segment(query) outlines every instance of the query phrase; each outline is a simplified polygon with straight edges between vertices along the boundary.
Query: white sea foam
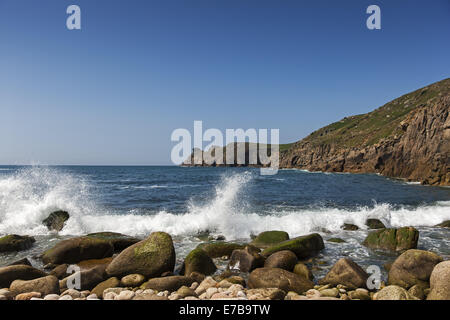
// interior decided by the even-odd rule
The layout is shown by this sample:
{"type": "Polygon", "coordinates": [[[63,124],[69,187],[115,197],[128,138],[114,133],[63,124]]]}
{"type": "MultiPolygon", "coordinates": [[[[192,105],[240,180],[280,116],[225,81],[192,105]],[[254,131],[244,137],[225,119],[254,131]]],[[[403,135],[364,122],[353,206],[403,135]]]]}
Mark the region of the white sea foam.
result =
{"type": "Polygon", "coordinates": [[[334,232],[340,231],[342,223],[353,223],[364,229],[366,218],[379,218],[389,227],[412,226],[432,226],[450,219],[450,201],[441,201],[433,205],[423,206],[412,209],[402,208],[394,210],[389,204],[377,204],[372,207],[363,207],[356,210],[347,210],[335,208],[296,209],[279,207],[270,213],[261,214],[254,212],[238,198],[239,193],[246,191],[247,183],[253,178],[249,172],[225,176],[221,182],[217,184],[214,197],[204,205],[189,203],[185,214],[175,214],[163,211],[152,215],[139,215],[133,212],[113,214],[97,206],[90,191],[90,185],[84,179],[53,169],[36,167],[22,170],[12,176],[0,178],[0,234],[15,233],[36,235],[49,233],[41,222],[51,211],[60,209],[69,211],[71,216],[61,234],[74,235],[100,231],[112,231],[135,235],[146,235],[153,231],[165,231],[175,235],[193,235],[200,231],[210,230],[215,233],[225,235],[228,239],[247,238],[251,233],[255,234],[267,230],[285,230],[292,236],[300,235],[325,229],[334,232]]]}

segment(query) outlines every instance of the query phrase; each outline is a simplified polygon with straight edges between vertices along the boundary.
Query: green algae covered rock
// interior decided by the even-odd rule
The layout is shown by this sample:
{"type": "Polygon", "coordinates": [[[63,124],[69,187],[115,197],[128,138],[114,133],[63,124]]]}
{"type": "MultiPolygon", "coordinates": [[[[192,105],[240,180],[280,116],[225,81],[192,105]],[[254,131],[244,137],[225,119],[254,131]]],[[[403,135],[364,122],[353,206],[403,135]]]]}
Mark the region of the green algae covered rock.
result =
{"type": "Polygon", "coordinates": [[[257,235],[256,238],[250,243],[253,245],[260,248],[264,248],[284,241],[289,240],[289,236],[287,232],[281,231],[266,231],[257,235]]]}
{"type": "Polygon", "coordinates": [[[309,235],[297,237],[289,240],[284,241],[269,247],[265,249],[262,253],[263,256],[267,257],[276,252],[284,250],[289,250],[295,253],[298,259],[303,259],[308,258],[317,254],[320,250],[324,249],[324,245],[322,237],[318,233],[314,233],[309,235]]]}
{"type": "Polygon", "coordinates": [[[173,272],[175,264],[175,251],[172,239],[170,235],[164,232],[153,232],[148,238],[137,243],[123,250],[108,266],[105,272],[110,276],[122,277],[126,275],[135,273],[140,274],[148,278],[161,276],[160,275],[165,272],[173,272]]]}
{"type": "Polygon", "coordinates": [[[381,229],[374,231],[370,232],[362,244],[372,249],[377,249],[390,251],[401,252],[409,249],[413,249],[417,248],[417,246],[419,235],[419,231],[412,227],[404,227],[396,229],[394,228],[389,228],[381,229]]]}
{"type": "Polygon", "coordinates": [[[197,272],[205,275],[209,275],[215,272],[217,268],[212,260],[204,250],[198,248],[193,250],[187,255],[185,259],[183,268],[184,274],[189,275],[193,272],[197,272]]]}

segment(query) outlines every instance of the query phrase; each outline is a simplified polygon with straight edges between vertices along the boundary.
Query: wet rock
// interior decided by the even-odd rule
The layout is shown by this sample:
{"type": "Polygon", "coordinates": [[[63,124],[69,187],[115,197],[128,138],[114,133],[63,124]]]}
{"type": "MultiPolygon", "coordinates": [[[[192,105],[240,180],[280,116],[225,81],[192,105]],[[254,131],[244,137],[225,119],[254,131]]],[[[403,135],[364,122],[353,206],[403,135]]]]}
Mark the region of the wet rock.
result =
{"type": "Polygon", "coordinates": [[[32,266],[31,262],[26,258],[24,258],[19,260],[18,260],[8,265],[8,266],[17,265],[23,265],[32,266]]]}
{"type": "Polygon", "coordinates": [[[391,267],[389,272],[388,283],[391,285],[397,285],[407,289],[416,284],[426,287],[434,267],[443,260],[441,257],[434,253],[422,250],[411,249],[401,254],[394,262],[391,267]]]}
{"type": "Polygon", "coordinates": [[[43,296],[50,294],[56,294],[60,292],[59,283],[58,279],[52,275],[43,277],[31,280],[16,280],[11,283],[9,290],[15,295],[23,293],[32,292],[39,292],[43,296]]]}
{"type": "Polygon", "coordinates": [[[70,217],[69,213],[65,211],[60,210],[58,211],[52,212],[47,218],[42,221],[42,222],[49,230],[60,231],[63,229],[65,223],[70,217]]]}
{"type": "Polygon", "coordinates": [[[265,258],[260,255],[260,250],[255,247],[250,245],[245,247],[244,249],[237,249],[232,252],[228,266],[229,270],[238,270],[242,272],[250,272],[255,269],[263,266],[264,264],[265,258]]]}
{"type": "Polygon", "coordinates": [[[197,246],[198,249],[201,249],[205,251],[210,258],[218,258],[226,256],[227,257],[231,256],[232,252],[237,249],[242,249],[246,246],[239,244],[235,243],[223,242],[213,242],[209,243],[204,243],[197,246]]]}
{"type": "Polygon", "coordinates": [[[116,257],[112,261],[107,268],[106,271],[110,276],[115,276],[122,277],[129,274],[137,273],[149,278],[154,277],[158,277],[165,272],[173,272],[175,264],[175,251],[172,239],[170,235],[164,232],[153,232],[148,238],[137,243],[125,249],[116,257]]]}
{"type": "Polygon", "coordinates": [[[289,250],[295,253],[298,259],[305,259],[315,255],[321,250],[324,249],[324,245],[322,237],[319,234],[315,233],[309,235],[297,237],[286,241],[281,242],[275,245],[269,247],[265,249],[262,253],[263,256],[267,257],[276,252],[284,250],[289,250]]]}
{"type": "Polygon", "coordinates": [[[180,298],[184,298],[189,296],[193,296],[197,297],[197,295],[194,290],[186,286],[183,286],[179,288],[176,293],[178,294],[180,298]]]}
{"type": "Polygon", "coordinates": [[[251,272],[248,281],[248,286],[250,289],[265,288],[278,288],[286,292],[292,291],[296,292],[300,294],[310,289],[314,286],[313,282],[298,275],[283,269],[275,268],[258,268],[251,272]]]}
{"type": "Polygon", "coordinates": [[[289,236],[287,232],[281,231],[266,231],[261,233],[250,243],[253,245],[260,248],[265,248],[284,241],[289,240],[289,236]]]}
{"type": "Polygon", "coordinates": [[[380,229],[372,232],[368,234],[367,238],[364,240],[363,245],[372,249],[376,249],[392,251],[401,252],[410,249],[415,249],[417,246],[419,235],[419,231],[412,227],[404,227],[396,229],[395,228],[385,229],[380,229]]]}
{"type": "Polygon", "coordinates": [[[366,223],[366,227],[367,225],[369,229],[382,229],[386,228],[386,227],[381,220],[372,218],[368,218],[370,219],[367,219],[365,225],[366,223]]]}
{"type": "Polygon", "coordinates": [[[345,243],[346,241],[340,238],[330,238],[326,240],[329,242],[340,243],[345,243]]]}
{"type": "Polygon", "coordinates": [[[91,269],[95,267],[102,267],[106,269],[108,265],[112,262],[113,258],[111,257],[106,257],[108,258],[98,259],[94,259],[84,260],[77,263],[77,266],[80,267],[81,271],[87,270],[91,269]]]}
{"type": "Polygon", "coordinates": [[[22,236],[14,234],[10,234],[12,235],[8,235],[1,237],[0,238],[0,252],[9,252],[20,251],[28,249],[32,246],[35,241],[36,240],[32,237],[28,236],[22,236]]]}
{"type": "Polygon", "coordinates": [[[197,272],[205,275],[209,275],[215,272],[217,268],[212,260],[204,250],[198,248],[191,251],[186,257],[184,261],[183,269],[181,273],[188,275],[193,272],[197,272]]]}
{"type": "Polygon", "coordinates": [[[79,237],[61,241],[52,248],[44,252],[42,256],[42,261],[46,264],[50,263],[58,265],[66,263],[71,264],[90,259],[101,259],[107,257],[112,256],[114,249],[110,243],[106,241],[85,237],[79,237]]]}
{"type": "Polygon", "coordinates": [[[427,300],[450,300],[450,260],[444,261],[436,265],[433,270],[431,274],[430,281],[430,288],[431,290],[427,297],[427,300]]]}
{"type": "Polygon", "coordinates": [[[319,284],[329,284],[333,286],[336,286],[340,284],[345,285],[348,289],[366,288],[367,284],[368,274],[358,265],[349,258],[342,258],[335,263],[335,264],[325,277],[319,281],[319,284]]]}
{"type": "Polygon", "coordinates": [[[30,266],[22,265],[14,265],[0,268],[0,288],[5,288],[9,287],[12,282],[17,279],[24,280],[30,280],[46,276],[48,275],[46,273],[30,266]]]}
{"type": "Polygon", "coordinates": [[[264,264],[265,269],[266,268],[280,268],[288,271],[292,271],[298,260],[296,255],[291,251],[287,250],[281,250],[283,251],[278,251],[270,255],[266,260],[264,264]]]}
{"type": "Polygon", "coordinates": [[[345,223],[341,226],[341,229],[348,231],[354,231],[359,230],[359,227],[357,225],[345,223]]]}

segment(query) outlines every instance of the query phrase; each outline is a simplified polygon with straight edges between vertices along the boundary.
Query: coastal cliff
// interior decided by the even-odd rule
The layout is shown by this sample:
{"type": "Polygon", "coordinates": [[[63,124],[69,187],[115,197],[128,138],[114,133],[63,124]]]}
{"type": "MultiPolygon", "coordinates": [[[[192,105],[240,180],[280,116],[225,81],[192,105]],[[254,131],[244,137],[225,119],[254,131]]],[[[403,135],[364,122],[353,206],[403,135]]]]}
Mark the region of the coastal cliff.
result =
{"type": "MultiPolygon", "coordinates": [[[[423,184],[446,186],[450,185],[450,119],[449,115],[450,105],[450,77],[402,96],[369,113],[347,117],[339,121],[319,129],[300,141],[287,145],[280,145],[280,168],[297,168],[312,171],[363,173],[376,173],[390,177],[402,178],[411,181],[417,181],[423,184]]],[[[208,166],[204,162],[200,166],[208,166]]]]}

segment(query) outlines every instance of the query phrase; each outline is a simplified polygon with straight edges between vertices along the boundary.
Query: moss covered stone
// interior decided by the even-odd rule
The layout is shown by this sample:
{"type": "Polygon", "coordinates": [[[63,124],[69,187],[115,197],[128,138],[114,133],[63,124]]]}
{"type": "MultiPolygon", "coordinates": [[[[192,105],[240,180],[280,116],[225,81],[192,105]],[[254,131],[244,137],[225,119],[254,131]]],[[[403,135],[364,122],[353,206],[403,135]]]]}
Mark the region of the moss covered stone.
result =
{"type": "Polygon", "coordinates": [[[400,252],[410,249],[416,249],[419,236],[419,231],[412,227],[397,228],[399,229],[391,228],[387,228],[374,231],[369,233],[362,244],[372,249],[376,249],[400,252]]]}
{"type": "Polygon", "coordinates": [[[437,227],[450,228],[450,220],[447,220],[443,222],[435,226],[437,227]]]}
{"type": "Polygon", "coordinates": [[[98,239],[110,242],[114,247],[114,251],[121,251],[130,246],[140,241],[140,239],[119,233],[111,232],[100,232],[96,233],[92,233],[87,235],[87,237],[98,239]]]}
{"type": "Polygon", "coordinates": [[[164,232],[153,232],[148,238],[137,243],[125,249],[116,257],[112,261],[107,268],[106,271],[110,276],[116,276],[121,277],[130,274],[136,273],[141,274],[148,278],[161,276],[160,275],[165,272],[173,272],[175,261],[175,251],[172,239],[170,235],[164,232]]]}
{"type": "Polygon", "coordinates": [[[217,242],[203,243],[198,245],[197,248],[200,249],[204,250],[210,258],[217,258],[225,256],[229,257],[230,255],[231,257],[232,252],[237,249],[241,249],[245,247],[245,245],[234,243],[224,242],[221,241],[217,242]]]}
{"type": "Polygon", "coordinates": [[[264,248],[284,241],[289,240],[289,236],[287,232],[281,231],[265,231],[256,236],[251,243],[253,245],[260,248],[264,248]]]}
{"type": "Polygon", "coordinates": [[[297,237],[286,241],[281,242],[275,245],[269,247],[265,249],[262,253],[263,256],[267,257],[276,252],[284,250],[289,250],[295,253],[298,259],[303,259],[308,258],[317,254],[320,250],[324,249],[324,245],[322,237],[319,234],[315,233],[309,235],[297,237]]]}
{"type": "Polygon", "coordinates": [[[27,236],[23,236],[12,234],[13,235],[8,235],[0,238],[0,252],[9,252],[25,250],[31,247],[35,240],[33,237],[27,236]]]}
{"type": "Polygon", "coordinates": [[[50,230],[61,231],[63,228],[65,223],[70,217],[69,213],[61,210],[50,213],[50,215],[41,222],[50,230]]]}
{"type": "Polygon", "coordinates": [[[386,228],[384,224],[378,219],[371,218],[366,220],[366,225],[367,225],[369,229],[381,229],[386,228]]]}
{"type": "Polygon", "coordinates": [[[197,272],[205,275],[209,275],[215,272],[217,268],[212,260],[204,250],[197,248],[193,250],[186,256],[183,267],[184,274],[188,276],[193,272],[197,272]]]}

